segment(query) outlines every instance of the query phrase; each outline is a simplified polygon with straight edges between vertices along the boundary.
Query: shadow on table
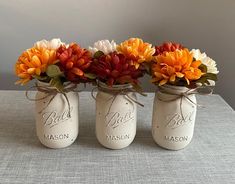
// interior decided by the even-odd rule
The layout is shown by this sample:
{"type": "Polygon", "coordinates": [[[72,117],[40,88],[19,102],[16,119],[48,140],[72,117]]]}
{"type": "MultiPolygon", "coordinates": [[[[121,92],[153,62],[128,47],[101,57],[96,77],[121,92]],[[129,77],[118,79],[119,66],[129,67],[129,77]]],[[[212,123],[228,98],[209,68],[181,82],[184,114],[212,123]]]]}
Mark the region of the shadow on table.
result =
{"type": "Polygon", "coordinates": [[[135,144],[144,148],[153,148],[159,150],[159,149],[162,150],[162,148],[157,145],[154,141],[152,137],[151,128],[138,128],[137,131],[135,139],[133,142],[133,144],[135,144]]]}
{"type": "Polygon", "coordinates": [[[90,137],[82,135],[79,135],[77,138],[77,139],[74,144],[78,144],[76,145],[81,146],[85,148],[94,149],[103,149],[103,146],[100,144],[99,143],[97,139],[95,138],[97,137],[90,137]]]}

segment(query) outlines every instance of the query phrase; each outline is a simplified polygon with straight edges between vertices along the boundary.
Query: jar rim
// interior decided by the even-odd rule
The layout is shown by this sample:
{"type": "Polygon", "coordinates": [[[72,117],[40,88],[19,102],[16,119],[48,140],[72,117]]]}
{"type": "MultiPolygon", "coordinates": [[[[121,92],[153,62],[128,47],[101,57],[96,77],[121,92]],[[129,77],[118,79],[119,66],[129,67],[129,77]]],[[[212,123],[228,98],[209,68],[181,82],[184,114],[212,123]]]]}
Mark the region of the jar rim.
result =
{"type": "Polygon", "coordinates": [[[179,86],[164,84],[166,85],[159,86],[159,91],[164,93],[164,91],[172,92],[173,93],[178,94],[186,92],[190,90],[191,89],[185,86],[179,86]]]}
{"type": "Polygon", "coordinates": [[[112,90],[116,90],[127,89],[131,89],[132,87],[132,85],[130,83],[126,84],[121,84],[109,86],[105,83],[99,80],[97,82],[98,87],[99,87],[112,90]]]}
{"type": "Polygon", "coordinates": [[[173,85],[165,84],[161,86],[157,86],[160,88],[164,88],[173,89],[177,89],[175,90],[179,89],[177,90],[187,89],[185,90],[191,89],[185,86],[179,86],[173,85]]]}
{"type": "MultiPolygon", "coordinates": [[[[37,84],[40,86],[44,86],[52,89],[56,89],[56,87],[52,86],[51,87],[49,82],[45,82],[37,80],[37,84]]],[[[75,86],[76,86],[76,84],[69,82],[64,82],[64,85],[62,85],[68,87],[75,86]]]]}

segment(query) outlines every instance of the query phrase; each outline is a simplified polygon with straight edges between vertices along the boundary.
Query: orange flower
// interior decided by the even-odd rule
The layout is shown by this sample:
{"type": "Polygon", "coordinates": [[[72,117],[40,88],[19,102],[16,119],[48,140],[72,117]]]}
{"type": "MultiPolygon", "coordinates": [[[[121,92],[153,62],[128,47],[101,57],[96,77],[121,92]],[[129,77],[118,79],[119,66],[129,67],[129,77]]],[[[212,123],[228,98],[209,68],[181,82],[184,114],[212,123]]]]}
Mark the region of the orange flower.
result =
{"type": "Polygon", "coordinates": [[[133,65],[135,65],[136,69],[138,69],[141,62],[148,62],[152,60],[153,59],[153,55],[155,52],[155,48],[153,48],[151,44],[142,41],[144,40],[137,38],[130,38],[130,39],[123,42],[119,45],[117,46],[117,50],[124,55],[129,59],[130,59],[133,61],[133,65]]]}
{"type": "Polygon", "coordinates": [[[23,52],[16,63],[15,67],[15,71],[16,75],[21,79],[17,81],[16,84],[20,84],[23,85],[32,80],[34,76],[39,76],[43,73],[46,72],[48,65],[53,64],[56,62],[56,51],[54,50],[50,50],[43,48],[35,48],[33,47],[23,52]]]}
{"type": "Polygon", "coordinates": [[[199,79],[203,74],[201,70],[198,68],[201,64],[201,61],[198,60],[196,61],[193,60],[193,57],[188,50],[189,49],[184,49],[182,50],[176,50],[173,52],[166,52],[163,54],[156,56],[156,61],[157,62],[152,65],[152,82],[155,83],[159,83],[160,86],[165,84],[167,83],[176,84],[177,82],[176,78],[177,79],[184,79],[187,83],[189,85],[191,81],[199,79]]]}

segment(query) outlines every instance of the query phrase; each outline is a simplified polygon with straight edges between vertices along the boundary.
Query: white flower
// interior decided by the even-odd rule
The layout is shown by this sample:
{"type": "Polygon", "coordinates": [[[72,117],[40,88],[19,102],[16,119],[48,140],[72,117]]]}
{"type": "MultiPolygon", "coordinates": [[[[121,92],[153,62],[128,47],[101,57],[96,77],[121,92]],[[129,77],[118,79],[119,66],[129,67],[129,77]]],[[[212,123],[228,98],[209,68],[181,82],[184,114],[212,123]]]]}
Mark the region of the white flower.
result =
{"type": "Polygon", "coordinates": [[[202,52],[198,49],[192,49],[191,52],[193,55],[193,56],[196,60],[200,60],[202,63],[202,64],[206,65],[207,69],[207,73],[210,73],[217,74],[219,73],[218,69],[217,71],[216,62],[212,59],[205,54],[207,53],[200,53],[202,52]]]}
{"type": "Polygon", "coordinates": [[[61,42],[61,41],[58,37],[57,39],[53,39],[49,41],[45,40],[46,39],[36,42],[34,45],[34,47],[39,48],[53,49],[54,50],[58,49],[61,45],[65,45],[65,43],[61,42]]]}
{"type": "MultiPolygon", "coordinates": [[[[210,73],[217,74],[219,73],[218,69],[217,71],[216,62],[212,59],[205,54],[207,53],[200,53],[202,52],[198,49],[192,49],[191,52],[193,55],[193,56],[196,60],[200,60],[202,63],[202,64],[206,65],[207,69],[207,73],[210,73]]],[[[215,85],[215,81],[212,80],[208,80],[210,84],[208,85],[213,86],[215,85]]],[[[201,84],[197,84],[200,86],[201,86],[201,84]]]]}
{"type": "Polygon", "coordinates": [[[97,51],[101,51],[105,54],[108,54],[112,52],[116,51],[116,44],[112,39],[111,43],[109,40],[100,40],[96,42],[95,42],[93,46],[94,47],[89,47],[88,49],[92,54],[93,56],[97,51]]]}

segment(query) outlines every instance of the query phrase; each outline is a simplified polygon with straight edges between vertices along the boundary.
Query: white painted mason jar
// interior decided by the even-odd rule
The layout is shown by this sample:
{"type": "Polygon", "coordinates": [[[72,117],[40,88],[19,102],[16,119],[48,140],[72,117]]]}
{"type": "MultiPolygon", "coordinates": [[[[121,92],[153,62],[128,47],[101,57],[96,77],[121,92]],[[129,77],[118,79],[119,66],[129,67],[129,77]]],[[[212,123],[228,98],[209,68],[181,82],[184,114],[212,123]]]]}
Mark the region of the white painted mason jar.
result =
{"type": "MultiPolygon", "coordinates": [[[[79,119],[78,115],[79,107],[79,97],[77,92],[71,91],[66,93],[68,100],[68,102],[65,97],[62,93],[55,93],[53,100],[50,99],[54,96],[49,94],[45,92],[38,91],[36,95],[35,109],[36,123],[36,129],[37,135],[41,143],[47,147],[52,148],[63,148],[68,146],[72,144],[76,139],[78,135],[79,125],[79,119]],[[69,105],[68,103],[69,100],[69,105]]],[[[45,87],[49,89],[55,90],[55,87],[50,87],[48,83],[38,82],[38,86],[45,87]]],[[[76,87],[75,84],[69,84],[66,88],[76,87]]]]}
{"type": "Polygon", "coordinates": [[[136,133],[137,110],[136,104],[133,100],[137,100],[136,94],[129,90],[133,88],[130,84],[120,85],[114,85],[110,87],[100,81],[98,84],[98,92],[96,98],[96,136],[101,145],[107,148],[114,149],[121,149],[126,147],[131,144],[135,137],[136,133]]]}
{"type": "Polygon", "coordinates": [[[197,108],[196,103],[196,99],[195,94],[191,94],[184,97],[181,95],[189,90],[189,89],[185,87],[175,86],[169,85],[165,85],[160,87],[159,86],[159,90],[155,95],[153,107],[152,126],[152,134],[153,138],[158,145],[164,148],[172,150],[179,150],[185,148],[191,141],[193,136],[196,113],[197,108]]]}

